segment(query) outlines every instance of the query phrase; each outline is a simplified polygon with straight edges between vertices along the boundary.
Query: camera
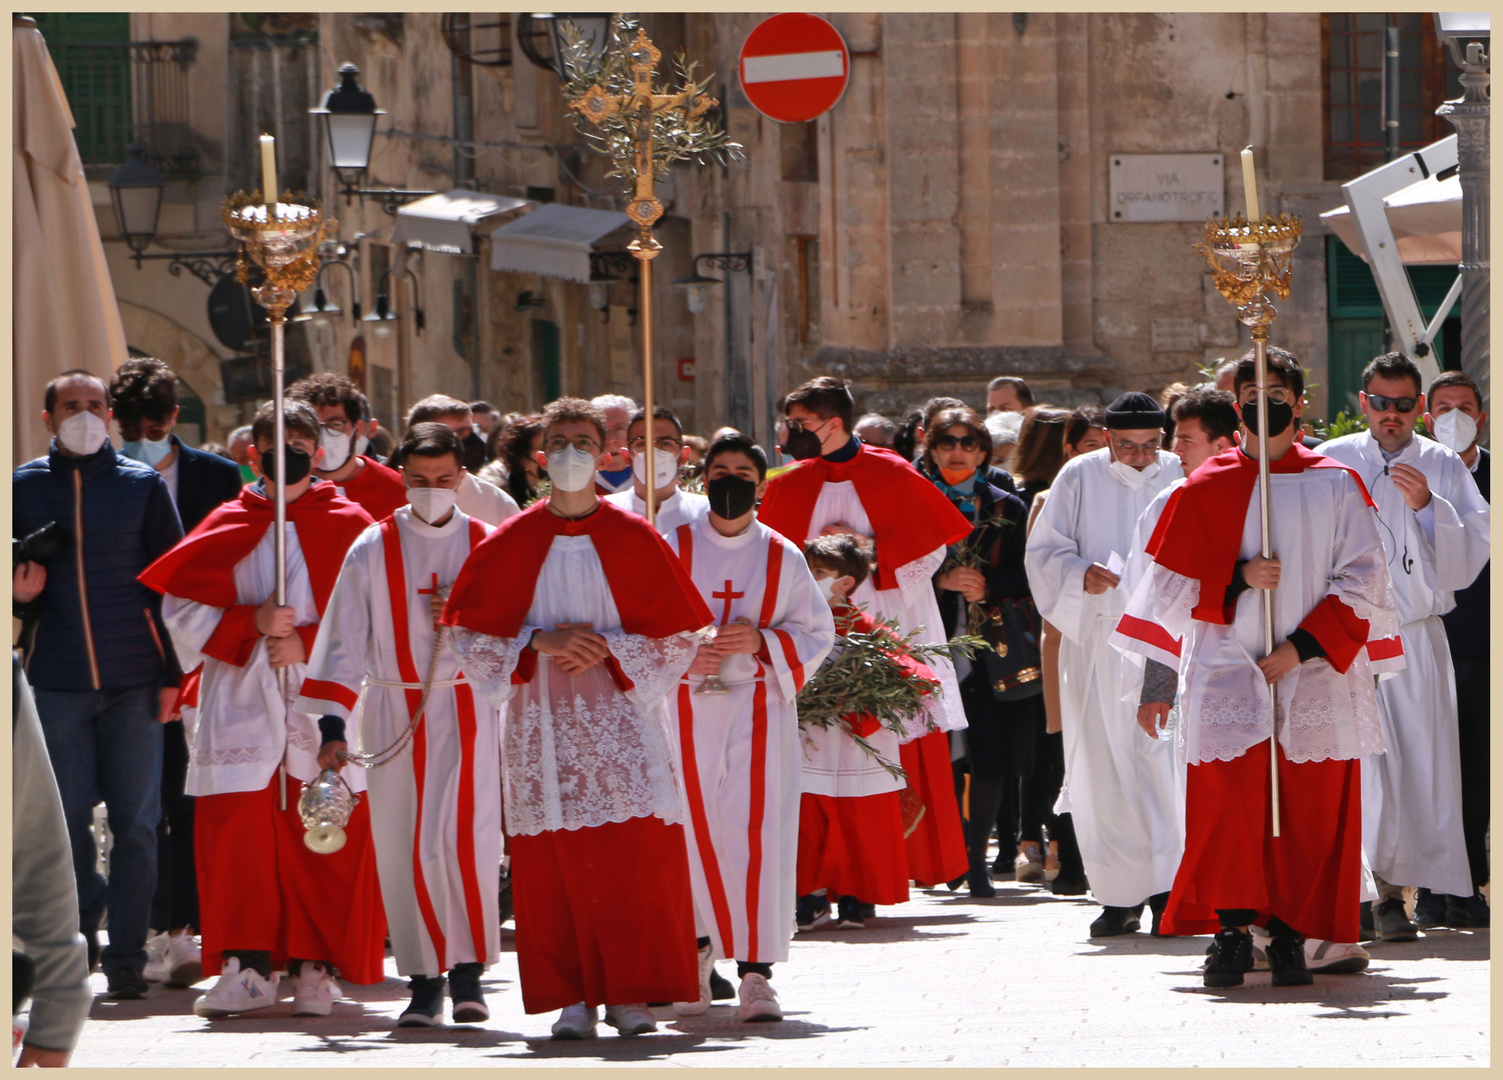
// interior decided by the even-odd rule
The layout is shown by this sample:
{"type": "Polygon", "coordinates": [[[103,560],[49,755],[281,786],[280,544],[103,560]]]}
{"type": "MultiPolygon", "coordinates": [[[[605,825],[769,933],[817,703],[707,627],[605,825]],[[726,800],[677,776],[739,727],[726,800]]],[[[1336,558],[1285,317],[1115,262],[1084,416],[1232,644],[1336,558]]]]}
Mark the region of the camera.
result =
{"type": "Polygon", "coordinates": [[[66,527],[53,520],[42,526],[24,538],[13,538],[13,571],[23,562],[43,563],[66,548],[71,541],[71,534],[66,527]]]}

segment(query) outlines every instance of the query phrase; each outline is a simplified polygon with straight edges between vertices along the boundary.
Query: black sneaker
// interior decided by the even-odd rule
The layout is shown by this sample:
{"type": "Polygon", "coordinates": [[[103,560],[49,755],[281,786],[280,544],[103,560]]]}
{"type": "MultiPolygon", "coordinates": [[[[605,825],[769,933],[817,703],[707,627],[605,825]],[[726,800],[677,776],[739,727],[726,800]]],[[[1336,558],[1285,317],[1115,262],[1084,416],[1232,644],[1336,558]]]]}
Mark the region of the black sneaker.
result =
{"type": "Polygon", "coordinates": [[[865,928],[865,921],[861,914],[859,901],[851,897],[840,897],[838,911],[838,918],[835,924],[835,928],[865,928]]]}
{"type": "Polygon", "coordinates": [[[1452,928],[1462,929],[1471,928],[1484,928],[1490,926],[1490,910],[1487,900],[1478,892],[1468,897],[1446,896],[1446,905],[1445,925],[1452,928]]]}
{"type": "Polygon", "coordinates": [[[1418,928],[1408,919],[1402,899],[1396,897],[1379,902],[1374,909],[1374,920],[1378,936],[1382,941],[1389,942],[1414,941],[1418,939],[1418,928]]]}
{"type": "Polygon", "coordinates": [[[1416,895],[1414,923],[1421,929],[1427,929],[1445,925],[1447,921],[1448,897],[1444,894],[1437,894],[1426,888],[1419,888],[1416,895]]]}
{"type": "Polygon", "coordinates": [[[1152,914],[1151,928],[1150,935],[1156,937],[1169,936],[1161,933],[1161,922],[1170,895],[1168,891],[1150,896],[1147,902],[1152,914]]]}
{"type": "Polygon", "coordinates": [[[1091,924],[1089,934],[1093,937],[1117,936],[1135,932],[1140,929],[1140,917],[1142,904],[1132,908],[1105,906],[1100,916],[1091,924]]]}
{"type": "Polygon", "coordinates": [[[1203,985],[1209,988],[1224,988],[1243,985],[1245,973],[1252,970],[1253,963],[1251,934],[1231,928],[1219,930],[1213,939],[1203,971],[1203,985]]]}
{"type": "Polygon", "coordinates": [[[1304,937],[1300,935],[1272,937],[1265,949],[1273,986],[1299,986],[1314,983],[1313,975],[1308,969],[1304,951],[1304,937]]]}
{"type": "Polygon", "coordinates": [[[710,979],[711,1001],[730,1000],[737,998],[737,991],[734,985],[716,970],[712,967],[710,979]]]}
{"type": "Polygon", "coordinates": [[[149,985],[139,969],[121,969],[107,973],[108,986],[107,997],[111,1000],[139,1000],[146,996],[149,985]]]}
{"type": "Polygon", "coordinates": [[[1074,896],[1085,895],[1089,887],[1088,881],[1083,874],[1077,874],[1067,875],[1064,871],[1051,883],[1050,890],[1053,895],[1060,896],[1074,896]]]}
{"type": "Polygon", "coordinates": [[[452,1018],[455,1023],[477,1023],[490,1019],[490,1014],[480,987],[480,979],[484,966],[476,962],[455,964],[449,973],[449,991],[452,1007],[452,1018]]]}
{"type": "Polygon", "coordinates": [[[861,902],[857,902],[856,907],[857,912],[863,919],[874,918],[876,915],[876,905],[873,903],[861,902]]]}
{"type": "Polygon", "coordinates": [[[968,871],[967,882],[970,898],[993,898],[998,894],[992,882],[990,873],[983,859],[978,868],[968,871]]]}
{"type": "Polygon", "coordinates": [[[816,894],[809,894],[799,898],[796,908],[796,924],[799,931],[809,931],[817,928],[831,919],[830,905],[827,896],[816,894]]]}
{"type": "Polygon", "coordinates": [[[396,1021],[399,1027],[429,1027],[441,1025],[444,993],[446,979],[442,976],[429,977],[417,975],[410,977],[409,986],[412,993],[412,1000],[396,1021]]]}

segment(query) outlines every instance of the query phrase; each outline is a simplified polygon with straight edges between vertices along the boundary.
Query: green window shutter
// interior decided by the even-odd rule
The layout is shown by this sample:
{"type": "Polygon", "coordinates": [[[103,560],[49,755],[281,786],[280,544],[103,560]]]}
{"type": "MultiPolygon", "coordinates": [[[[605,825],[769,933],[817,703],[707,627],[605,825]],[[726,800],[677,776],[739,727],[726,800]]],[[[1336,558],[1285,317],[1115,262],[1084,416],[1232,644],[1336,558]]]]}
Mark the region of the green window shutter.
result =
{"type": "Polygon", "coordinates": [[[133,127],[129,13],[80,13],[45,13],[33,15],[48,46],[75,119],[75,137],[84,164],[110,164],[123,162],[133,127]]]}

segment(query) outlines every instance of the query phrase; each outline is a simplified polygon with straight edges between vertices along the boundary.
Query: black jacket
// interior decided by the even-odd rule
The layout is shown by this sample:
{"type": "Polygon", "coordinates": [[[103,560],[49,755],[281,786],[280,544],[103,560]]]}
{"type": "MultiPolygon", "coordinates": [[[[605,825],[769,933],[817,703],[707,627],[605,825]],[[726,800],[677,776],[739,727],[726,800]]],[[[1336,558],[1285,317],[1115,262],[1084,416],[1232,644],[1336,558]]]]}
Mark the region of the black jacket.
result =
{"type": "Polygon", "coordinates": [[[215,454],[187,447],[175,434],[170,439],[178,453],[177,510],[185,533],[189,532],[213,510],[223,503],[237,497],[242,486],[242,479],[237,463],[215,454]]]}
{"type": "MultiPolygon", "coordinates": [[[[979,537],[981,551],[986,553],[988,565],[981,570],[986,580],[987,592],[982,606],[994,606],[1004,599],[1021,599],[1031,596],[1024,564],[1026,541],[1026,511],[1021,499],[990,484],[978,486],[978,510],[974,520],[985,522],[999,514],[1008,522],[1004,525],[984,524],[976,527],[971,535],[973,544],[979,537]]],[[[936,582],[935,587],[947,638],[965,630],[959,623],[958,592],[940,589],[936,582]]]]}
{"type": "Polygon", "coordinates": [[[26,613],[37,618],[35,645],[27,660],[27,677],[34,689],[71,691],[122,690],[160,681],[176,686],[181,676],[169,637],[160,619],[161,597],[136,580],[143,569],[182,539],[183,531],[166,484],[155,470],[117,453],[107,439],[96,453],[78,459],[61,453],[54,439],[49,455],[18,466],[13,475],[13,536],[24,537],[53,520],[66,527],[70,541],[42,564],[48,572],[44,589],[26,613]]]}
{"type": "MultiPolygon", "coordinates": [[[[1486,660],[1490,654],[1490,561],[1470,586],[1455,593],[1456,607],[1442,617],[1453,657],[1486,660]]],[[[1473,477],[1483,498],[1490,502],[1490,456],[1487,450],[1479,448],[1480,461],[1473,477]]]]}

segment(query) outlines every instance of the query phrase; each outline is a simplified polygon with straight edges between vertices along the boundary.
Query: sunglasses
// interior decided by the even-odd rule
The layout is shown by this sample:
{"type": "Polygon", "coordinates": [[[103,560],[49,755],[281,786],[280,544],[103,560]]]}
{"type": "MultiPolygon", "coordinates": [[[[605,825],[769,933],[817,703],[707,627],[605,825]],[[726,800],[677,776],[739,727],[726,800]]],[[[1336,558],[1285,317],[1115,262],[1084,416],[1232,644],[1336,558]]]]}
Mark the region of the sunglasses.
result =
{"type": "Polygon", "coordinates": [[[1391,410],[1401,413],[1407,413],[1415,410],[1418,404],[1418,399],[1414,397],[1391,397],[1374,394],[1367,394],[1367,402],[1375,412],[1386,412],[1391,410]]]}
{"type": "Polygon", "coordinates": [[[942,450],[952,450],[958,446],[965,451],[973,451],[978,448],[979,442],[975,436],[969,435],[961,437],[945,434],[936,437],[933,441],[933,447],[942,450]]]}

